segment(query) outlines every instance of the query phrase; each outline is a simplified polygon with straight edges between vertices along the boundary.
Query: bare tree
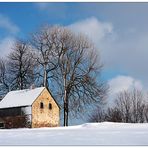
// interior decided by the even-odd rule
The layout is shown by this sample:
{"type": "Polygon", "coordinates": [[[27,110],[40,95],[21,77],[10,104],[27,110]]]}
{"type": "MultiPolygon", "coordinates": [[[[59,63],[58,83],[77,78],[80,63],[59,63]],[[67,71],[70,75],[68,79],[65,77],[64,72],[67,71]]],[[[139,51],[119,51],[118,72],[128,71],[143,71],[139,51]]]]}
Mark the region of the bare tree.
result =
{"type": "Polygon", "coordinates": [[[36,74],[41,78],[43,79],[43,86],[44,86],[48,89],[50,80],[53,76],[51,72],[52,71],[56,69],[58,65],[57,55],[56,51],[58,31],[56,28],[56,27],[45,26],[40,29],[40,30],[35,33],[32,34],[32,38],[31,41],[32,47],[36,49],[36,58],[35,58],[39,66],[38,71],[36,74]]]}
{"type": "Polygon", "coordinates": [[[81,112],[83,108],[89,107],[94,103],[100,103],[107,89],[106,85],[100,81],[99,76],[102,66],[99,61],[97,56],[94,52],[94,48],[92,43],[85,37],[81,35],[76,35],[65,27],[55,26],[47,26],[42,28],[37,32],[32,35],[32,41],[31,41],[33,48],[37,49],[38,55],[36,59],[39,65],[39,70],[38,74],[43,80],[43,86],[49,89],[49,82],[50,84],[50,91],[52,88],[54,92],[55,90],[56,97],[60,98],[59,101],[64,109],[64,126],[68,125],[68,116],[69,111],[77,113],[81,112]]]}
{"type": "Polygon", "coordinates": [[[124,91],[118,94],[116,101],[116,107],[121,114],[122,122],[123,122],[130,123],[128,122],[135,123],[143,123],[145,120],[144,114],[145,106],[144,96],[142,92],[142,91],[135,89],[131,90],[133,91],[124,91]]]}
{"type": "Polygon", "coordinates": [[[64,114],[64,126],[68,126],[68,122],[69,112],[73,113],[77,113],[82,112],[84,108],[88,108],[92,106],[94,103],[99,104],[102,100],[106,92],[107,88],[105,84],[100,81],[99,77],[100,71],[101,73],[102,66],[96,53],[94,53],[94,49],[93,45],[85,36],[81,35],[77,35],[75,34],[71,31],[64,27],[59,27],[58,30],[58,37],[57,35],[58,44],[55,46],[58,47],[58,68],[54,71],[52,72],[54,76],[53,78],[56,82],[59,89],[61,93],[61,98],[63,98],[64,114]]]}
{"type": "Polygon", "coordinates": [[[0,62],[0,96],[2,96],[6,94],[10,89],[11,82],[9,81],[9,77],[7,64],[6,59],[2,59],[1,57],[0,62]]]}
{"type": "Polygon", "coordinates": [[[10,77],[12,83],[11,85],[11,89],[24,89],[30,87],[31,84],[34,83],[34,76],[35,60],[34,61],[33,56],[34,56],[31,50],[31,47],[26,43],[22,41],[17,41],[13,47],[11,52],[8,57],[8,66],[10,77]]]}
{"type": "Polygon", "coordinates": [[[108,108],[106,111],[105,117],[105,121],[114,122],[122,122],[122,114],[119,110],[119,109],[115,107],[113,108],[108,108]]]}
{"type": "Polygon", "coordinates": [[[118,111],[122,113],[121,115],[122,117],[123,122],[127,122],[125,123],[131,122],[131,104],[132,102],[130,97],[130,93],[126,91],[124,91],[118,94],[117,95],[117,99],[115,100],[116,106],[118,109],[118,111]]]}
{"type": "Polygon", "coordinates": [[[102,107],[98,107],[94,110],[93,111],[89,116],[88,121],[91,122],[102,122],[106,121],[113,122],[122,122],[122,118],[121,113],[118,109],[119,108],[114,107],[112,108],[108,107],[107,109],[102,109],[102,107]]]}
{"type": "Polygon", "coordinates": [[[102,114],[102,110],[99,108],[98,108],[94,111],[92,113],[89,119],[88,120],[92,122],[108,121],[113,122],[117,122],[134,123],[139,123],[148,122],[148,105],[146,101],[146,98],[143,92],[134,88],[133,90],[128,90],[121,92],[118,95],[117,93],[117,97],[115,101],[115,105],[111,107],[108,107],[105,111],[104,109],[102,114]]]}
{"type": "Polygon", "coordinates": [[[106,112],[103,108],[102,110],[102,107],[98,106],[100,107],[98,107],[94,110],[92,111],[88,118],[88,121],[91,122],[104,122],[106,119],[106,112]]]}
{"type": "Polygon", "coordinates": [[[148,122],[148,103],[146,103],[144,111],[144,114],[145,122],[148,122]]]}
{"type": "Polygon", "coordinates": [[[132,116],[132,122],[135,123],[142,122],[143,124],[144,120],[144,117],[145,103],[143,92],[138,90],[134,89],[132,93],[131,92],[132,107],[132,113],[133,111],[132,116]]]}

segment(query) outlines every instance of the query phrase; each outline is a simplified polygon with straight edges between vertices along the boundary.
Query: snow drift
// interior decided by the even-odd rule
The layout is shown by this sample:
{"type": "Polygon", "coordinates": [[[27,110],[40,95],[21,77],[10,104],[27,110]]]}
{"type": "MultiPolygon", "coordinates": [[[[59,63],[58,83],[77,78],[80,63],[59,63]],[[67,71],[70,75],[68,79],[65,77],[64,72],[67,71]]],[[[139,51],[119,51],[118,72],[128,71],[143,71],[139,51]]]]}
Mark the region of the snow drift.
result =
{"type": "Polygon", "coordinates": [[[143,123],[141,124],[137,123],[133,124],[127,123],[114,123],[105,122],[101,123],[88,123],[80,125],[75,126],[63,127],[49,128],[23,129],[1,129],[0,132],[0,145],[53,145],[104,145],[148,145],[148,123],[143,123]]]}

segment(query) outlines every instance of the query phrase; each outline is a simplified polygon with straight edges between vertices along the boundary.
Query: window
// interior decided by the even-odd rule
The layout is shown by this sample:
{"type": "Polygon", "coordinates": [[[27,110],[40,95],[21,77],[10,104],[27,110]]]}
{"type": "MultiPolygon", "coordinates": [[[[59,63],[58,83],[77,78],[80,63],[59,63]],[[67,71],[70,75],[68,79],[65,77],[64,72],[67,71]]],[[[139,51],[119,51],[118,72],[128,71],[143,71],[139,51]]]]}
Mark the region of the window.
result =
{"type": "Polygon", "coordinates": [[[2,122],[0,122],[0,129],[3,128],[4,128],[4,123],[2,122]]]}
{"type": "Polygon", "coordinates": [[[44,107],[44,105],[42,101],[40,104],[40,108],[43,109],[44,107]]]}
{"type": "Polygon", "coordinates": [[[51,111],[52,107],[52,104],[50,102],[49,104],[49,108],[51,111]]]}

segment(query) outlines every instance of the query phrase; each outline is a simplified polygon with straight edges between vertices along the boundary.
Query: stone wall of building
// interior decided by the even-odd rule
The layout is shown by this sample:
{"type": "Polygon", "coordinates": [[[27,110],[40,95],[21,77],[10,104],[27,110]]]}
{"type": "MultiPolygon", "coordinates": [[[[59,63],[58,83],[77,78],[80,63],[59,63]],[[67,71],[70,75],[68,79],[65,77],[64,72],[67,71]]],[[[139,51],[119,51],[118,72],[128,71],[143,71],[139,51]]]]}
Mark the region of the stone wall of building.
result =
{"type": "Polygon", "coordinates": [[[34,102],[32,105],[32,128],[43,127],[55,127],[60,125],[59,120],[60,122],[60,111],[58,106],[50,94],[47,90],[48,89],[44,89],[42,93],[40,95],[34,102]],[[43,103],[42,105],[40,104],[43,103]]]}

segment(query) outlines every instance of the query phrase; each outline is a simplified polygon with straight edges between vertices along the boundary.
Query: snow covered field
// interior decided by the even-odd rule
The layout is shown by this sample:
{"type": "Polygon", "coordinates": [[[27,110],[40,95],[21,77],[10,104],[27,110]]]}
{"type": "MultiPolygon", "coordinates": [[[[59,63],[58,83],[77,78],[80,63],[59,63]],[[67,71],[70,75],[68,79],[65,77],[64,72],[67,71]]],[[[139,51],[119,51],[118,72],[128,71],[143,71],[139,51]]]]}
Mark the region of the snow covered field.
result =
{"type": "Polygon", "coordinates": [[[0,132],[0,145],[53,145],[148,145],[148,123],[140,124],[113,123],[105,122],[103,123],[88,123],[76,126],[64,127],[52,128],[48,128],[26,129],[1,129],[0,132]]]}

